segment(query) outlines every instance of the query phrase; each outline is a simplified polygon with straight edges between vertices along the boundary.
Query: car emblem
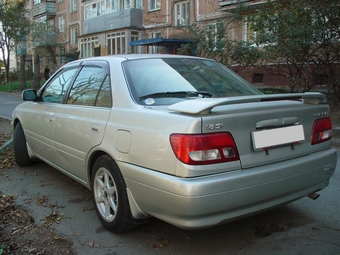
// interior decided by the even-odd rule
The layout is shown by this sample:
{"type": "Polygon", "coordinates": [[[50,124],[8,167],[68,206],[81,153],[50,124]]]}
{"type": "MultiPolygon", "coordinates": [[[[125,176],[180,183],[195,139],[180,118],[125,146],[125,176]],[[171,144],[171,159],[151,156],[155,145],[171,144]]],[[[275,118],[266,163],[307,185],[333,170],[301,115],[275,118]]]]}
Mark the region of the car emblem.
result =
{"type": "Polygon", "coordinates": [[[282,119],[278,119],[277,122],[278,125],[283,125],[284,124],[284,120],[282,119]]]}

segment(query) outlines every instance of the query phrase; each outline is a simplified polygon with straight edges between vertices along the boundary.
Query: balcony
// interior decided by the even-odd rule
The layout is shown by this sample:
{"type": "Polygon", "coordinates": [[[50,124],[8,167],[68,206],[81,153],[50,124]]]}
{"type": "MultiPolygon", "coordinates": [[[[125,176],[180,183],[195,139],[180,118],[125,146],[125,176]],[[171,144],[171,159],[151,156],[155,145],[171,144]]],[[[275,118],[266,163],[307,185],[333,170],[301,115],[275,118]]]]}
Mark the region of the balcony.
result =
{"type": "Polygon", "coordinates": [[[219,0],[219,6],[223,8],[221,8],[222,11],[233,12],[239,9],[239,4],[243,4],[245,6],[247,11],[251,11],[269,3],[265,0],[238,0],[240,1],[234,0],[219,0]]]}
{"type": "Polygon", "coordinates": [[[33,16],[34,17],[41,15],[45,15],[47,17],[55,16],[56,14],[56,3],[53,1],[45,1],[47,2],[42,2],[33,6],[32,10],[33,16]]]}
{"type": "Polygon", "coordinates": [[[107,14],[84,20],[84,34],[88,34],[95,33],[112,30],[124,28],[143,28],[143,10],[139,9],[131,8],[132,9],[127,9],[107,14]]]}

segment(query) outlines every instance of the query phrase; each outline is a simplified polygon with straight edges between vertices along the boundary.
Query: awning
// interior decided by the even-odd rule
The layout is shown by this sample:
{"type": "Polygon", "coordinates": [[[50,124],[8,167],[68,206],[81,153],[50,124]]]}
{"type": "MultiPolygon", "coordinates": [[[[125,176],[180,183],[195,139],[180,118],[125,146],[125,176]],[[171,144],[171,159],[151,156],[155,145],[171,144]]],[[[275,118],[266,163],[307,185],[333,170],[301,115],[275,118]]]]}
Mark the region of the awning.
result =
{"type": "Polygon", "coordinates": [[[134,41],[129,42],[130,46],[174,46],[174,45],[178,46],[182,44],[185,44],[193,42],[191,40],[177,39],[164,39],[163,37],[160,37],[156,38],[152,38],[134,41]]]}

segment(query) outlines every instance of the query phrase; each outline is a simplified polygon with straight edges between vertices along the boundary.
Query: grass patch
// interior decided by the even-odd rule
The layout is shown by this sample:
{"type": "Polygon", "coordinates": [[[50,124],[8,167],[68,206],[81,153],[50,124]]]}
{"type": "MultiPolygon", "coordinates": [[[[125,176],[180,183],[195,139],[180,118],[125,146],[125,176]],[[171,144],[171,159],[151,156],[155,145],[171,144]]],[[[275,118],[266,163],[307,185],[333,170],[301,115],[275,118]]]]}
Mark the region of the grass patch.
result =
{"type": "MultiPolygon", "coordinates": [[[[0,85],[0,91],[5,92],[12,92],[20,90],[20,84],[17,80],[16,82],[12,82],[5,84],[0,85]]],[[[32,88],[31,83],[32,85],[32,81],[26,81],[26,88],[28,89],[32,88]]],[[[40,86],[42,86],[45,82],[45,80],[43,80],[40,82],[40,86]]]]}

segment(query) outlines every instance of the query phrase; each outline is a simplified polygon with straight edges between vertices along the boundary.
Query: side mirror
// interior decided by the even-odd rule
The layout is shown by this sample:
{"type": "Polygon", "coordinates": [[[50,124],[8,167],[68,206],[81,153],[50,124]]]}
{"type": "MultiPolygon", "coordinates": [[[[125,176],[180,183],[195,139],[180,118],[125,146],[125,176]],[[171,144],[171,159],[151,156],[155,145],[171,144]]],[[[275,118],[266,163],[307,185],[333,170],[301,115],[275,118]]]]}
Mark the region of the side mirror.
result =
{"type": "Polygon", "coordinates": [[[33,89],[26,89],[28,90],[24,90],[22,93],[22,99],[26,101],[37,101],[38,99],[38,97],[36,91],[33,89]]]}

